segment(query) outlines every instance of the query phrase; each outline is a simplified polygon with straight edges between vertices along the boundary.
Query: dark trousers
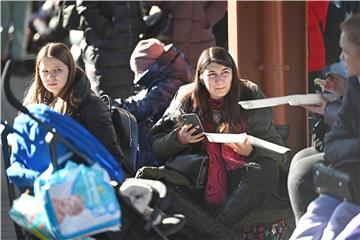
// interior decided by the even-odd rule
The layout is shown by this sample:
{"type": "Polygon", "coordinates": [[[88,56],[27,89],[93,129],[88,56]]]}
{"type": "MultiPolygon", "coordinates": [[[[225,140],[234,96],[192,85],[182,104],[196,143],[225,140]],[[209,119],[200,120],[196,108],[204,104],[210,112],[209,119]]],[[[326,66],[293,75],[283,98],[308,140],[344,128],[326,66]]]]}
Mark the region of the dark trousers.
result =
{"type": "Polygon", "coordinates": [[[228,173],[228,185],[229,193],[233,192],[236,187],[241,182],[245,182],[253,186],[257,186],[262,188],[265,192],[278,195],[279,177],[279,168],[277,164],[274,160],[266,158],[256,160],[260,167],[260,169],[252,168],[253,167],[238,169],[228,173]]]}
{"type": "MultiPolygon", "coordinates": [[[[256,161],[260,165],[260,169],[251,168],[242,168],[236,169],[228,173],[228,193],[231,194],[241,182],[245,182],[253,186],[257,186],[264,190],[264,192],[271,194],[278,195],[279,177],[279,168],[277,164],[274,160],[266,158],[263,158],[256,161]]],[[[182,191],[190,198],[211,213],[217,213],[218,207],[220,206],[214,206],[209,204],[205,201],[203,189],[191,190],[181,186],[182,191]]]]}

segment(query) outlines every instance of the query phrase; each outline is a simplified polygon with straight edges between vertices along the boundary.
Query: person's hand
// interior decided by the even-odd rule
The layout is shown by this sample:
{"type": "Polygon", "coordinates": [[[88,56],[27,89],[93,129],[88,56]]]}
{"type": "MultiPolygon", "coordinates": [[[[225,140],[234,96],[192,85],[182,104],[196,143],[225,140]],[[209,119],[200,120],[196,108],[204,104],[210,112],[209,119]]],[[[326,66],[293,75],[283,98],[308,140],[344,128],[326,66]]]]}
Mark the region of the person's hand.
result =
{"type": "Polygon", "coordinates": [[[250,137],[246,137],[245,141],[242,143],[225,143],[225,145],[231,148],[237,153],[240,155],[245,156],[249,156],[253,148],[252,149],[251,141],[250,137]]]}
{"type": "Polygon", "coordinates": [[[327,79],[324,88],[325,90],[335,94],[335,95],[340,96],[344,96],[346,92],[346,81],[347,79],[345,77],[335,73],[331,72],[330,72],[328,73],[327,74],[327,79]]]}
{"type": "Polygon", "coordinates": [[[304,105],[300,105],[309,111],[317,114],[324,115],[325,113],[325,109],[328,103],[328,101],[323,95],[321,92],[317,91],[317,95],[319,96],[320,100],[320,104],[314,104],[304,105]]]}
{"type": "Polygon", "coordinates": [[[196,143],[202,141],[204,138],[205,137],[203,133],[195,134],[194,133],[197,129],[200,126],[194,127],[193,128],[192,124],[184,124],[178,131],[178,138],[181,143],[185,144],[192,143],[196,143]]]}

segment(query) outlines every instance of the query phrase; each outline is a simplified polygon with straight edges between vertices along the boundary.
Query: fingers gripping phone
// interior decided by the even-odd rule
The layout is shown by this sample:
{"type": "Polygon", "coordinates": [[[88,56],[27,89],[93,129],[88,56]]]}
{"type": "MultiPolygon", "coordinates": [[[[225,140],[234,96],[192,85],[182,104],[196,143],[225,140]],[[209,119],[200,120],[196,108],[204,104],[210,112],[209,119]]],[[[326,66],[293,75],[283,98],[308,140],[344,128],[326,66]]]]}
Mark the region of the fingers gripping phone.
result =
{"type": "Polygon", "coordinates": [[[204,132],[204,128],[197,114],[193,113],[188,113],[190,114],[183,114],[182,117],[186,125],[191,123],[193,127],[197,128],[197,130],[192,134],[195,135],[204,132]]]}

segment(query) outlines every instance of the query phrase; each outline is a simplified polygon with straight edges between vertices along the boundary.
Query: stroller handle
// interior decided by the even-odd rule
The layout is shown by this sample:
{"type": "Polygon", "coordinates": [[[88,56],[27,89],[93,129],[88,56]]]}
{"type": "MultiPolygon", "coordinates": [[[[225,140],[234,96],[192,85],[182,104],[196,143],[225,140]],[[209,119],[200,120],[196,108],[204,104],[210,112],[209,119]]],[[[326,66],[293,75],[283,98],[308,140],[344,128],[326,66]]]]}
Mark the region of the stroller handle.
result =
{"type": "Polygon", "coordinates": [[[3,77],[3,87],[5,96],[9,103],[18,110],[24,113],[29,115],[29,110],[21,104],[19,100],[16,98],[11,90],[10,85],[10,77],[12,73],[13,69],[13,64],[11,60],[7,60],[4,67],[3,74],[2,79],[3,77]]]}

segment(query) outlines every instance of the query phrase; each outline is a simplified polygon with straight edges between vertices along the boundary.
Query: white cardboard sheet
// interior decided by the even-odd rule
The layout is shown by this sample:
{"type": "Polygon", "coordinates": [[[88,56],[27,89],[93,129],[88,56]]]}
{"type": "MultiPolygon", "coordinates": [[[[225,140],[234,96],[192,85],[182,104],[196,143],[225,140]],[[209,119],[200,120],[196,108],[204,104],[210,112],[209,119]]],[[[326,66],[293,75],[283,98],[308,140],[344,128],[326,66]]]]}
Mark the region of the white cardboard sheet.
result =
{"type": "Polygon", "coordinates": [[[290,149],[261,139],[250,135],[245,134],[247,133],[237,134],[231,134],[211,133],[204,133],[207,138],[210,142],[223,143],[242,143],[245,141],[246,137],[250,137],[251,139],[252,145],[257,147],[276,152],[283,154],[290,150],[290,149]]]}
{"type": "MultiPolygon", "coordinates": [[[[255,109],[259,108],[270,107],[287,104],[294,106],[310,104],[318,104],[320,103],[320,99],[318,95],[316,94],[295,94],[297,95],[292,95],[277,97],[260,99],[245,101],[239,101],[238,104],[239,104],[245,109],[255,109]]],[[[322,95],[330,101],[334,101],[338,97],[336,95],[332,94],[324,94],[322,95]]]]}

